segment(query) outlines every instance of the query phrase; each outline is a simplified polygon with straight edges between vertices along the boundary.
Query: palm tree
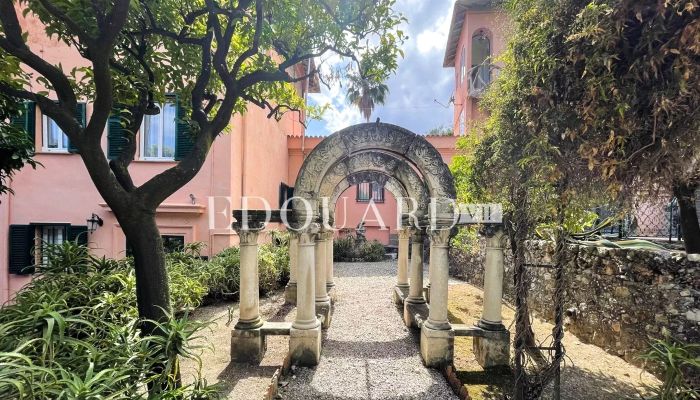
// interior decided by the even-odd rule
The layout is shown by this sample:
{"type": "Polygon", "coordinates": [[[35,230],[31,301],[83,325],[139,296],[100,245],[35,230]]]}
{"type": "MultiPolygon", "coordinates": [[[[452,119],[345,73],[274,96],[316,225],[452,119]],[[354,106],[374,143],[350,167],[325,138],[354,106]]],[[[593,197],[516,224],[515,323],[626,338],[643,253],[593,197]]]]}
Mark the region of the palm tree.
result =
{"type": "Polygon", "coordinates": [[[349,86],[347,96],[349,102],[358,107],[366,121],[369,122],[372,112],[377,104],[384,104],[389,89],[387,85],[381,82],[364,77],[359,74],[355,75],[349,75],[349,86]]]}

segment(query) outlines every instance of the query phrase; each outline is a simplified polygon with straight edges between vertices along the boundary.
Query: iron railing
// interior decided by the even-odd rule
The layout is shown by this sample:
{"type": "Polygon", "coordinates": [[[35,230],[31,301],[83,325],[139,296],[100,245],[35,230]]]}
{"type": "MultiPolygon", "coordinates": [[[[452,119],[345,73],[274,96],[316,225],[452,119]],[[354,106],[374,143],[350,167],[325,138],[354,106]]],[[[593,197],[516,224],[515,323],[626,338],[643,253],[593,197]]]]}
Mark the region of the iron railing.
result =
{"type": "Polygon", "coordinates": [[[469,96],[478,98],[482,96],[491,83],[497,76],[498,67],[492,64],[488,61],[474,66],[468,70],[469,83],[468,88],[468,92],[469,96]]]}
{"type": "MultiPolygon", "coordinates": [[[[680,221],[680,210],[676,199],[672,198],[669,202],[644,202],[635,205],[632,210],[626,211],[617,222],[606,228],[600,233],[604,236],[619,238],[639,238],[674,241],[682,240],[682,233],[680,221]]],[[[596,210],[601,220],[614,215],[619,214],[605,208],[600,208],[596,210]]]]}

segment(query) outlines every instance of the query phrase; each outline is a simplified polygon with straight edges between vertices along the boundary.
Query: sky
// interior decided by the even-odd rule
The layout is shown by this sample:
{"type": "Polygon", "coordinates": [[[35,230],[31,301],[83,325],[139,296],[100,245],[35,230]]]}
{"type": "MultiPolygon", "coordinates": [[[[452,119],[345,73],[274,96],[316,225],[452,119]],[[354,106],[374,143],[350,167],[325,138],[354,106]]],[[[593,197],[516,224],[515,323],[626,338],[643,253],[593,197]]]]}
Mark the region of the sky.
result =
{"type": "MultiPolygon", "coordinates": [[[[378,117],[383,122],[396,124],[421,135],[433,128],[444,126],[451,127],[453,118],[452,105],[448,103],[454,88],[454,69],[442,67],[454,0],[397,0],[395,9],[403,14],[409,21],[401,28],[409,37],[402,47],[405,53],[405,58],[399,60],[397,71],[386,83],[390,89],[385,104],[376,106],[371,118],[374,122],[378,117]]],[[[309,94],[309,103],[319,105],[329,104],[329,108],[321,121],[311,121],[308,125],[307,136],[325,136],[351,125],[364,122],[359,110],[346,100],[346,88],[336,83],[329,88],[322,84],[320,94],[309,94]]],[[[332,65],[335,59],[331,58],[327,61],[332,65]]]]}

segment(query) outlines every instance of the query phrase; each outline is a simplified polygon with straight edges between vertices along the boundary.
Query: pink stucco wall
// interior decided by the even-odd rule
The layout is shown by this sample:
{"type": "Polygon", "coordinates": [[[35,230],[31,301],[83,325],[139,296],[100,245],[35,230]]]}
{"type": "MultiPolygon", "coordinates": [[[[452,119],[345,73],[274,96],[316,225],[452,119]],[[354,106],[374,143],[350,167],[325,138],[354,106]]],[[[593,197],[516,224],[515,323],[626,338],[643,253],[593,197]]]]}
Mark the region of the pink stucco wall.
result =
{"type": "Polygon", "coordinates": [[[454,132],[458,135],[463,134],[464,128],[460,126],[460,114],[462,114],[468,130],[473,122],[484,118],[478,106],[479,99],[468,96],[468,84],[469,80],[468,73],[464,80],[460,80],[461,70],[461,50],[466,47],[466,69],[470,69],[472,64],[471,43],[472,37],[481,29],[485,30],[490,40],[492,57],[501,54],[505,48],[508,23],[507,16],[501,11],[495,9],[488,11],[467,11],[458,44],[455,62],[455,89],[454,96],[455,100],[454,115],[454,132]]]}

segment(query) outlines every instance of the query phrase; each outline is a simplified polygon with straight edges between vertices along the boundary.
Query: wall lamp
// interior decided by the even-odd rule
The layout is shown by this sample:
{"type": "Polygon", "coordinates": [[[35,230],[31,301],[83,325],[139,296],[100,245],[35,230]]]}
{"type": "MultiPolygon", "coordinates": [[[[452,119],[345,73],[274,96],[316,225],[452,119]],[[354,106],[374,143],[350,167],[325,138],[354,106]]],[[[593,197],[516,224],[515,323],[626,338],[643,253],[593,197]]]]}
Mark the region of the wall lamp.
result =
{"type": "Polygon", "coordinates": [[[98,226],[102,226],[104,222],[103,219],[94,213],[93,212],[91,216],[88,220],[87,218],[88,229],[91,234],[94,233],[98,226]]]}

